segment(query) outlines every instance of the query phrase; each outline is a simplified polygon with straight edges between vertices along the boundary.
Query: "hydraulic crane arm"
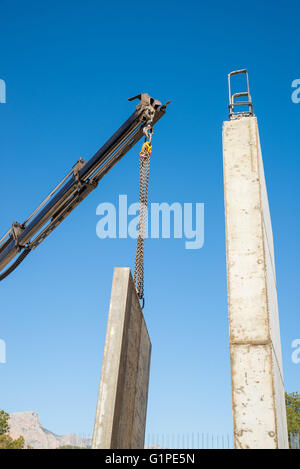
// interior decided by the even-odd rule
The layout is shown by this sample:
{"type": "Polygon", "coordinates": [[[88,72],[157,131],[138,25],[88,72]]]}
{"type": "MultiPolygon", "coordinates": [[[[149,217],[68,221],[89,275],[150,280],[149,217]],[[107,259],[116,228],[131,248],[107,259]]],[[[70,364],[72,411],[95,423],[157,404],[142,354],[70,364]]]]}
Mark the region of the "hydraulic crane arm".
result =
{"type": "Polygon", "coordinates": [[[52,232],[89,193],[97,187],[98,183],[110,170],[143,136],[148,137],[152,132],[153,126],[165,113],[167,104],[163,105],[146,94],[142,94],[129,99],[131,101],[138,98],[140,102],[137,106],[135,111],[129,118],[97,152],[87,163],[80,158],[70,172],[29,217],[23,224],[14,222],[10,230],[0,239],[0,281],[12,272],[25,258],[35,248],[52,232]],[[10,264],[6,271],[1,271],[10,264]],[[17,255],[18,259],[14,260],[17,255]]]}

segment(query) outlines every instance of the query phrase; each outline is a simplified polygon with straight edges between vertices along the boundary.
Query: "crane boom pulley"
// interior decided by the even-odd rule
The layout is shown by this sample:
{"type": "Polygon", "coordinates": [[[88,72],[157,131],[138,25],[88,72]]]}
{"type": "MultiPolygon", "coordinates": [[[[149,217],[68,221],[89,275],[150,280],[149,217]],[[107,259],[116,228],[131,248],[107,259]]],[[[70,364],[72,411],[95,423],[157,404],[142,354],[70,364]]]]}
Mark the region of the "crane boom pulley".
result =
{"type": "Polygon", "coordinates": [[[9,230],[0,240],[0,277],[0,281],[9,275],[27,256],[33,250],[74,210],[87,195],[97,187],[98,183],[110,170],[143,136],[148,137],[157,121],[164,115],[168,103],[162,105],[160,101],[151,98],[148,94],[144,93],[133,97],[128,100],[140,99],[135,111],[127,120],[87,163],[81,157],[72,169],[30,216],[24,223],[14,222],[9,230]]]}

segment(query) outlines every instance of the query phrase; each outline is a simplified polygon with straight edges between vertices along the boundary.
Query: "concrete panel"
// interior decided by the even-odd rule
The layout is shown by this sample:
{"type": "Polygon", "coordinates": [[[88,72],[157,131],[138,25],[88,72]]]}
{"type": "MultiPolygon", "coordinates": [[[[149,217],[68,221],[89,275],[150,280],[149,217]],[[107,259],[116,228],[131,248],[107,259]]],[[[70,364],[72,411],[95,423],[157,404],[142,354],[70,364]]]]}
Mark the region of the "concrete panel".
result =
{"type": "Polygon", "coordinates": [[[109,313],[99,391],[92,446],[95,449],[143,449],[144,445],[151,351],[151,343],[141,308],[137,296],[131,273],[129,268],[115,268],[114,272],[109,313]]]}
{"type": "Polygon", "coordinates": [[[223,123],[223,152],[224,174],[228,295],[232,382],[233,412],[236,448],[288,448],[280,336],[272,228],[256,117],[244,117],[223,123]]]}

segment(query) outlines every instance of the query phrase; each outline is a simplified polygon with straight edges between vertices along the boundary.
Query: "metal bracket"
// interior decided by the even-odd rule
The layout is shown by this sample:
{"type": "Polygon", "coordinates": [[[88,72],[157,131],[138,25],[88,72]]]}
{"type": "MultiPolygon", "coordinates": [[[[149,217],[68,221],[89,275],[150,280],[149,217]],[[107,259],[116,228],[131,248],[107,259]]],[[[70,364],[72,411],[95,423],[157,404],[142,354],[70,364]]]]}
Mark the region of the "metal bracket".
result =
{"type": "Polygon", "coordinates": [[[21,245],[19,243],[19,238],[25,229],[25,227],[24,225],[17,222],[13,222],[11,230],[12,236],[15,242],[15,244],[19,251],[23,248],[25,247],[21,245]]]}
{"type": "Polygon", "coordinates": [[[98,186],[98,182],[93,179],[87,180],[85,181],[80,179],[80,172],[85,165],[86,165],[86,161],[82,158],[80,158],[75,164],[72,169],[78,189],[79,189],[84,186],[88,188],[90,192],[98,186]]]}
{"type": "Polygon", "coordinates": [[[247,69],[243,69],[235,71],[228,74],[229,101],[229,120],[238,119],[244,117],[249,117],[254,115],[253,110],[252,97],[251,99],[249,84],[249,79],[247,69]],[[247,91],[231,94],[231,77],[239,74],[245,74],[246,77],[247,91]],[[248,109],[244,111],[235,111],[235,106],[248,106],[248,109]],[[248,101],[235,101],[235,98],[246,97],[248,101]]]}
{"type": "Polygon", "coordinates": [[[75,164],[72,169],[78,188],[83,187],[81,186],[85,183],[84,182],[80,180],[80,175],[79,175],[82,168],[85,166],[86,162],[83,158],[79,158],[77,162],[75,164]]]}
{"type": "Polygon", "coordinates": [[[152,112],[154,112],[159,109],[162,105],[162,103],[158,100],[151,97],[146,93],[142,93],[128,99],[128,101],[132,101],[136,99],[140,99],[140,103],[137,106],[137,111],[142,110],[150,108],[150,111],[152,107],[152,112]]]}
{"type": "Polygon", "coordinates": [[[136,99],[140,99],[140,103],[137,106],[137,112],[140,112],[142,114],[142,118],[146,123],[145,127],[143,128],[143,132],[146,138],[151,138],[151,132],[152,124],[155,114],[159,109],[164,112],[167,106],[172,101],[169,101],[163,105],[160,101],[151,97],[146,93],[142,93],[128,99],[128,101],[132,101],[136,99]]]}
{"type": "Polygon", "coordinates": [[[150,144],[152,137],[153,133],[153,129],[152,125],[155,114],[158,109],[163,107],[165,108],[169,103],[169,102],[162,106],[162,103],[158,100],[151,97],[146,93],[142,93],[128,99],[128,101],[132,101],[136,99],[140,99],[140,102],[137,106],[137,112],[140,112],[142,114],[142,118],[145,122],[145,126],[143,128],[143,133],[145,137],[145,140],[149,140],[150,144]]]}
{"type": "Polygon", "coordinates": [[[158,100],[151,97],[146,93],[143,93],[128,99],[128,101],[132,101],[136,99],[140,99],[140,103],[137,106],[137,112],[140,112],[142,115],[142,119],[146,124],[143,129],[144,134],[146,139],[149,138],[151,132],[152,124],[156,111],[161,107],[162,103],[158,100]]]}

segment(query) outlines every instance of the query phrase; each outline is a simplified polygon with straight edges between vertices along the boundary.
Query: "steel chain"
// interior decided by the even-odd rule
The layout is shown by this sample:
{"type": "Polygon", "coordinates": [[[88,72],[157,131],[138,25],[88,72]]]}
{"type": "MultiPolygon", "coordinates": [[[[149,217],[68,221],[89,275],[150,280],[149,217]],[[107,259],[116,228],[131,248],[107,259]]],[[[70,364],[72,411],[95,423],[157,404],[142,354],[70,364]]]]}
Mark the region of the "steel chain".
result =
{"type": "Polygon", "coordinates": [[[138,297],[142,302],[142,309],[144,306],[144,245],[148,220],[148,215],[147,211],[148,199],[149,175],[151,150],[152,146],[149,142],[145,142],[140,153],[140,184],[139,207],[139,217],[138,232],[135,264],[134,281],[138,297]]]}

